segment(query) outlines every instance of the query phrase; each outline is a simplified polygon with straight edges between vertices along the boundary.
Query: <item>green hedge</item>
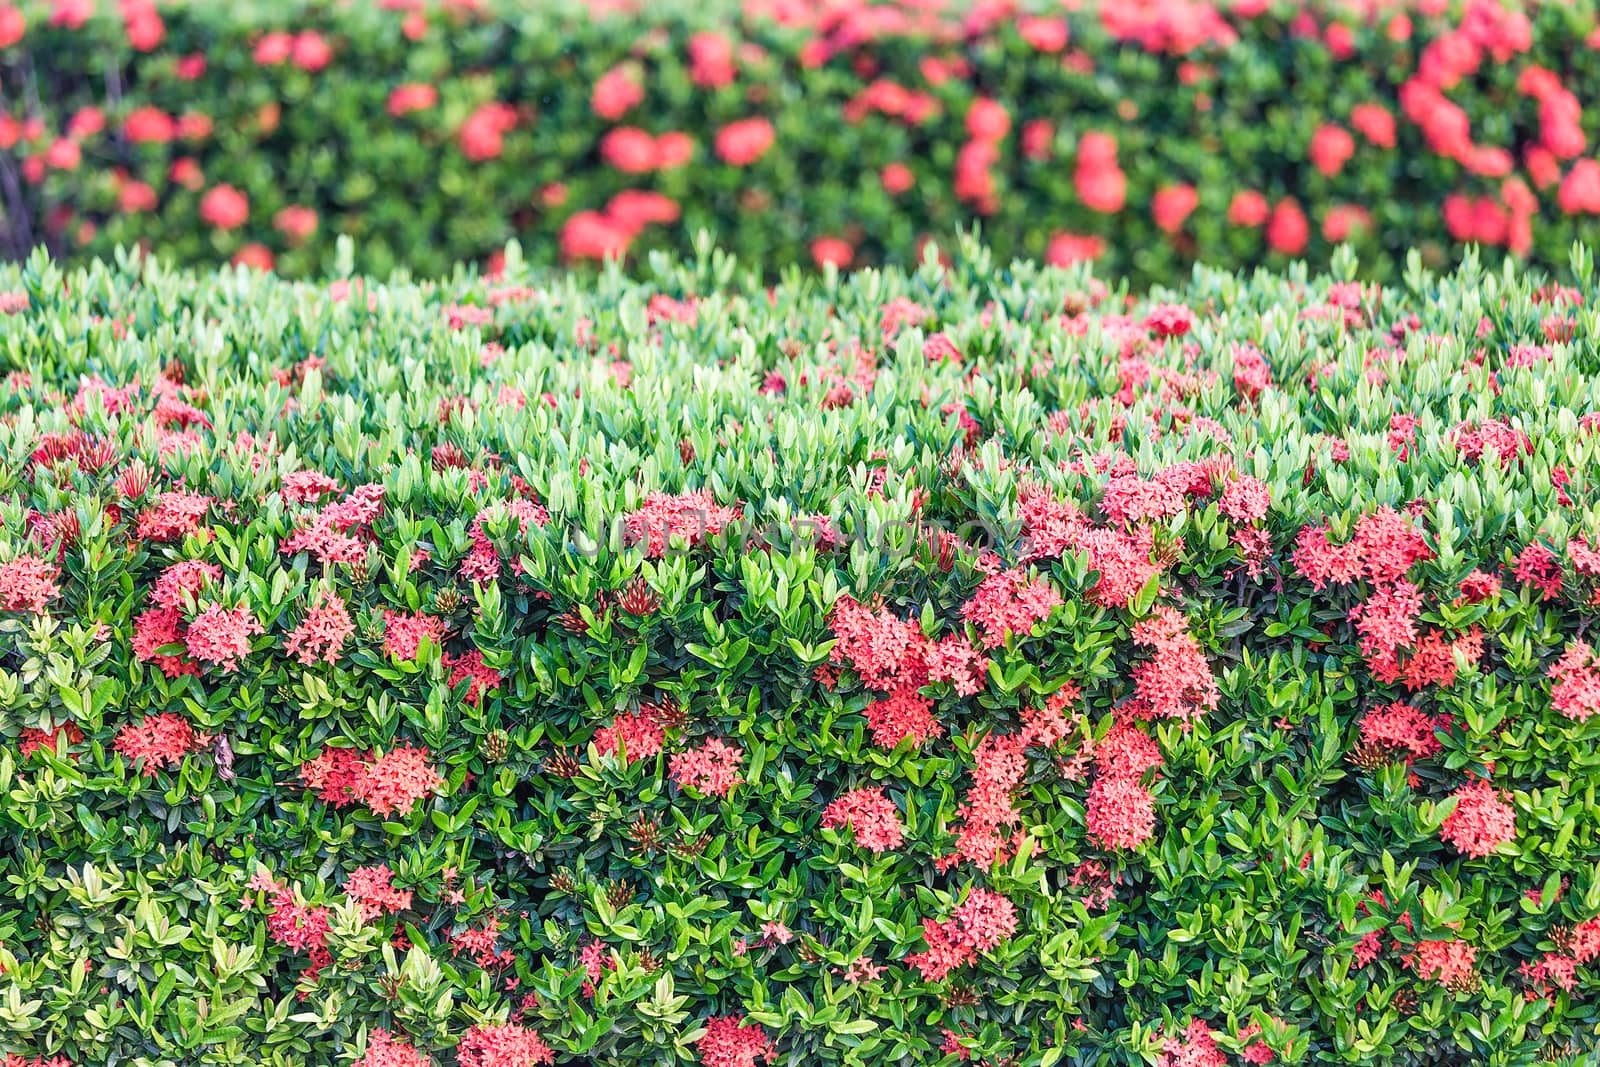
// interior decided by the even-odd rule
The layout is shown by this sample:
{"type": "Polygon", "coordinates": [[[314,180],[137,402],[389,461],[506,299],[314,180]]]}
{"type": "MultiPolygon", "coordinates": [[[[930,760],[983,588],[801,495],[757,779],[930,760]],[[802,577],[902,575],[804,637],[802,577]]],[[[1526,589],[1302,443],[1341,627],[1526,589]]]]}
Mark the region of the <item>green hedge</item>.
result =
{"type": "Polygon", "coordinates": [[[1093,4],[1016,15],[1009,5],[821,5],[805,0],[654,4],[628,16],[561,2],[185,3],[0,0],[0,208],[13,257],[44,241],[58,254],[99,254],[140,242],[189,265],[240,259],[301,276],[328,273],[339,234],[357,240],[363,269],[385,276],[398,265],[434,276],[519,238],[537,263],[684,248],[699,229],[769,270],[826,259],[916,265],[925,239],[948,247],[959,228],[978,226],[997,254],[1056,261],[1098,254],[1105,269],[1137,281],[1180,279],[1197,259],[1217,267],[1319,262],[1348,239],[1373,271],[1392,279],[1409,247],[1441,266],[1470,241],[1559,269],[1572,240],[1600,241],[1600,114],[1584,103],[1600,98],[1593,3],[1370,5],[1255,0],[1093,4]]]}
{"type": "Polygon", "coordinates": [[[1593,259],[1574,253],[1575,290],[1467,263],[1445,279],[1413,260],[1400,287],[1362,285],[1343,255],[1330,276],[1198,273],[1185,289],[1134,299],[1084,272],[1001,264],[976,246],[914,272],[797,275],[771,289],[721,253],[583,280],[531,274],[513,245],[500,278],[460,272],[438,283],[294,283],[242,270],[197,276],[127,261],[63,271],[41,256],[0,273],[0,948],[0,1050],[15,1064],[706,1064],[1516,1064],[1581,1062],[1600,1035],[1600,668],[1589,631],[1600,586],[1599,382],[1593,259]]]}

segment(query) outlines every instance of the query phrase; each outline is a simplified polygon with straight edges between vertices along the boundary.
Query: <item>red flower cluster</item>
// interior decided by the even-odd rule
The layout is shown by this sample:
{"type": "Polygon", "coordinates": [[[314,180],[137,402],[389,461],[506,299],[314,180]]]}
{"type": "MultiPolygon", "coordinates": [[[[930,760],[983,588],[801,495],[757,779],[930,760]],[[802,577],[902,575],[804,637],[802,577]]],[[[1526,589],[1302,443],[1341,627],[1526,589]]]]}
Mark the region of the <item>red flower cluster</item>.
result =
{"type": "Polygon", "coordinates": [[[862,787],[840,795],[827,806],[823,813],[821,825],[826,828],[852,827],[856,844],[874,852],[881,852],[900,847],[903,842],[903,827],[899,821],[897,809],[880,788],[862,787]]]}
{"type": "MultiPolygon", "coordinates": [[[[958,695],[969,696],[981,691],[990,661],[962,635],[950,635],[936,642],[927,638],[920,629],[883,608],[873,611],[846,595],[835,601],[829,621],[837,641],[830,655],[831,662],[854,669],[866,687],[893,693],[891,699],[867,710],[869,720],[918,722],[929,728],[914,731],[924,736],[938,732],[931,718],[931,704],[915,692],[924,684],[949,682],[958,695]]],[[[889,728],[894,740],[878,742],[891,748],[905,732],[889,728]]],[[[997,598],[1003,599],[1003,591],[997,591],[997,598]]]]}
{"type": "Polygon", "coordinates": [[[115,750],[127,759],[140,763],[144,775],[153,775],[162,767],[176,769],[187,754],[201,750],[212,742],[209,736],[195,732],[187,720],[171,712],[148,716],[139,723],[126,725],[119,730],[115,742],[115,750]]]}
{"type": "Polygon", "coordinates": [[[1393,582],[1403,577],[1413,564],[1431,558],[1433,554],[1421,530],[1409,519],[1389,507],[1383,507],[1357,521],[1350,541],[1342,546],[1332,545],[1327,527],[1305,526],[1298,534],[1294,562],[1301,574],[1311,581],[1314,589],[1320,590],[1330,583],[1341,584],[1353,581],[1364,575],[1374,584],[1393,582]]]}
{"type": "Polygon", "coordinates": [[[535,1031],[514,1022],[495,1025],[476,1025],[465,1032],[455,1051],[459,1067],[532,1067],[537,1064],[554,1064],[554,1053],[535,1031]]]}
{"type": "Polygon", "coordinates": [[[906,956],[907,962],[917,968],[926,981],[940,981],[956,969],[974,962],[979,954],[999,945],[1016,931],[1018,922],[1015,906],[1005,896],[980,888],[973,888],[963,903],[955,908],[951,919],[941,922],[927,919],[923,921],[924,937],[928,946],[927,951],[906,956]]]}
{"type": "Polygon", "coordinates": [[[694,141],[688,134],[675,131],[656,136],[635,127],[619,127],[608,132],[602,139],[600,145],[601,158],[610,166],[625,174],[643,174],[674,169],[689,164],[694,152],[694,141]]]}
{"type": "Polygon", "coordinates": [[[212,603],[190,621],[184,639],[188,655],[198,663],[215,666],[225,672],[237,671],[250,650],[250,636],[264,633],[259,623],[246,607],[226,608],[212,603]]]}
{"type": "Polygon", "coordinates": [[[490,102],[480,106],[470,114],[458,131],[457,136],[463,155],[469,160],[481,162],[498,158],[504,149],[504,135],[515,129],[519,121],[518,109],[512,105],[496,102],[490,102]]]}
{"type": "Polygon", "coordinates": [[[705,1023],[705,1032],[696,1042],[695,1046],[704,1067],[755,1067],[757,1060],[770,1060],[775,1051],[761,1026],[737,1015],[708,1018],[705,1023]]]}
{"type": "Polygon", "coordinates": [[[352,1063],[351,1067],[432,1067],[433,1061],[426,1054],[399,1040],[383,1029],[373,1029],[368,1036],[365,1054],[352,1063]]]}
{"type": "Polygon", "coordinates": [[[875,744],[886,749],[893,749],[908,738],[914,748],[920,748],[927,740],[944,736],[944,729],[934,716],[932,701],[916,692],[914,688],[908,686],[897,689],[886,697],[874,700],[865,708],[864,713],[875,744]]]}
{"type": "Polygon", "coordinates": [[[427,640],[434,648],[439,648],[443,643],[445,632],[445,620],[423,613],[411,613],[386,610],[384,614],[384,628],[383,647],[386,654],[402,660],[414,660],[419,655],[423,641],[427,640]]]}
{"type": "Polygon", "coordinates": [[[690,547],[700,544],[708,537],[721,533],[726,527],[739,521],[743,515],[743,503],[726,506],[717,504],[709,490],[702,489],[678,495],[655,493],[648,495],[640,507],[624,517],[626,543],[630,545],[644,544],[649,558],[660,558],[674,542],[690,547]]]}
{"type": "Polygon", "coordinates": [[[445,654],[442,659],[443,665],[449,672],[448,683],[452,688],[465,682],[468,686],[465,698],[471,704],[479,704],[486,693],[498,687],[502,679],[501,672],[487,664],[481,651],[473,649],[459,655],[445,654]]]}
{"type": "Polygon", "coordinates": [[[56,583],[60,576],[59,570],[53,562],[37,556],[19,555],[10,560],[0,564],[0,611],[27,612],[39,612],[44,610],[47,603],[60,593],[56,583]]]}
{"type": "Polygon", "coordinates": [[[201,220],[216,229],[226,231],[236,229],[245,223],[249,216],[249,202],[247,196],[229,184],[224,184],[211,188],[201,199],[199,213],[201,220]]]}
{"type": "Polygon", "coordinates": [[[594,734],[593,742],[599,753],[611,755],[624,751],[628,762],[651,757],[661,753],[665,740],[665,725],[656,708],[648,704],[639,706],[638,711],[617,715],[611,726],[602,728],[594,734]]]}
{"type": "Polygon", "coordinates": [[[160,494],[155,504],[141,512],[136,521],[136,531],[139,538],[161,542],[174,542],[200,531],[200,520],[205,517],[213,502],[212,498],[200,494],[181,491],[169,491],[160,494]]]}
{"type": "Polygon", "coordinates": [[[1477,979],[1475,968],[1477,949],[1464,941],[1452,940],[1427,940],[1418,942],[1410,952],[1402,954],[1402,961],[1422,978],[1433,979],[1452,988],[1468,988],[1475,984],[1477,979]]]}
{"type": "Polygon", "coordinates": [[[1581,722],[1600,712],[1600,658],[1596,657],[1590,645],[1582,641],[1572,641],[1559,659],[1549,667],[1547,673],[1554,681],[1551,690],[1551,705],[1569,719],[1581,722]]]}
{"type": "Polygon", "coordinates": [[[1014,806],[1012,795],[1019,787],[1027,771],[1025,751],[1032,739],[1027,731],[1013,734],[990,733],[974,751],[973,782],[957,812],[961,820],[954,854],[941,862],[946,866],[957,860],[966,860],[986,869],[1013,849],[1012,836],[1004,831],[1021,823],[1021,814],[1014,806]]]}
{"type": "Polygon", "coordinates": [[[1085,132],[1079,140],[1074,177],[1074,186],[1079,199],[1093,211],[1111,214],[1121,211],[1126,201],[1126,178],[1118,163],[1118,145],[1114,136],[1104,131],[1085,132]]]}
{"type": "Polygon", "coordinates": [[[1089,793],[1086,817],[1086,824],[1091,841],[1107,849],[1130,849],[1138,847],[1152,835],[1156,819],[1153,795],[1133,776],[1122,774],[1101,774],[1092,785],[1089,793]]]}
{"type": "Polygon", "coordinates": [[[1487,856],[1515,837],[1515,815],[1510,805],[1504,802],[1488,781],[1480,779],[1458,789],[1452,795],[1457,805],[1443,823],[1440,836],[1464,854],[1476,858],[1487,856]]]}
{"type": "Polygon", "coordinates": [[[739,773],[739,766],[743,756],[743,750],[718,738],[709,739],[699,748],[671,755],[668,760],[670,777],[682,788],[692,788],[701,793],[712,796],[727,796],[734,786],[743,781],[739,773]]]}
{"type": "Polygon", "coordinates": [[[326,802],[336,807],[363,802],[377,815],[384,816],[397,812],[407,814],[418,801],[430,794],[444,780],[427,762],[427,750],[401,745],[378,757],[352,749],[328,747],[315,758],[302,764],[300,775],[304,784],[326,802]]]}
{"type": "Polygon", "coordinates": [[[286,554],[310,552],[323,564],[336,563],[352,564],[365,561],[371,534],[370,525],[381,512],[384,490],[380,484],[366,484],[353,489],[343,500],[324,505],[283,542],[279,549],[286,554]]]}
{"type": "Polygon", "coordinates": [[[1134,695],[1119,708],[1119,716],[1138,719],[1175,719],[1186,722],[1216,707],[1220,695],[1216,681],[1199,643],[1188,632],[1184,615],[1169,605],[1160,605],[1132,628],[1132,642],[1152,650],[1151,658],[1136,665],[1131,672],[1135,687],[1134,695]]]}
{"type": "Polygon", "coordinates": [[[392,884],[393,873],[385,863],[355,869],[344,884],[346,895],[358,902],[364,920],[369,921],[386,912],[391,913],[402,911],[411,906],[412,891],[396,889],[392,884]]]}
{"type": "Polygon", "coordinates": [[[307,615],[285,639],[285,651],[304,665],[309,666],[319,662],[338,663],[343,645],[354,632],[354,625],[350,618],[345,601],[335,593],[324,589],[307,615]]]}
{"type": "Polygon", "coordinates": [[[1227,1055],[1217,1045],[1210,1027],[1201,1020],[1195,1019],[1183,1030],[1181,1037],[1169,1037],[1162,1043],[1162,1052],[1156,1067],[1228,1067],[1227,1055]]]}
{"type": "MultiPolygon", "coordinates": [[[[82,743],[84,739],[83,731],[74,723],[66,721],[47,731],[43,729],[33,727],[24,728],[19,738],[18,751],[21,758],[25,760],[36,752],[47,749],[52,752],[58,751],[62,739],[70,746],[82,743]]],[[[77,755],[71,754],[75,760],[77,755]]]]}
{"type": "Polygon", "coordinates": [[[715,138],[715,151],[724,162],[737,167],[747,166],[759,160],[773,145],[776,135],[772,124],[765,117],[754,117],[729,123],[718,131],[715,138]]]}
{"type": "Polygon", "coordinates": [[[1430,716],[1402,701],[1372,708],[1365,714],[1359,727],[1362,744],[1401,756],[1407,764],[1436,754],[1443,749],[1436,732],[1452,728],[1453,718],[1444,715],[1430,716]]]}
{"type": "Polygon", "coordinates": [[[1023,571],[1013,569],[993,573],[982,582],[972,597],[962,608],[962,616],[980,629],[982,646],[992,649],[1003,645],[1008,635],[1031,636],[1034,627],[1048,618],[1052,611],[1062,603],[1061,597],[1047,581],[1041,578],[1031,578],[1023,571]]]}

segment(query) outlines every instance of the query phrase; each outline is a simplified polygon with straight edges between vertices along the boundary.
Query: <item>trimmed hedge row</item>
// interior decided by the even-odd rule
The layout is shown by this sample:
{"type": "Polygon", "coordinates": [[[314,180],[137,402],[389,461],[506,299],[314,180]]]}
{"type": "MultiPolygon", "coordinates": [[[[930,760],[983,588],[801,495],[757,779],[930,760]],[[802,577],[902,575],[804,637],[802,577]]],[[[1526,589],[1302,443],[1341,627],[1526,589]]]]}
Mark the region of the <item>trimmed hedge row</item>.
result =
{"type": "Polygon", "coordinates": [[[1577,1064],[1600,1035],[1600,662],[1587,633],[1599,592],[1600,367],[1592,258],[1574,252],[1575,290],[1467,263],[1442,279],[1413,259],[1401,288],[1358,283],[1347,255],[1328,278],[1198,271],[1187,288],[1136,299],[1075,269],[1000,264],[976,246],[914,272],[798,275],[768,289],[721,253],[585,280],[531,276],[514,245],[498,278],[463,271],[438,284],[294,283],[238,269],[204,277],[126,261],[63,271],[40,256],[0,277],[0,876],[0,1051],[16,1064],[706,1064],[1577,1064]]]}
{"type": "Polygon", "coordinates": [[[1198,259],[1214,266],[1319,262],[1345,240],[1388,279],[1411,246],[1439,266],[1470,241],[1559,269],[1572,240],[1600,241],[1600,113],[1600,61],[1594,4],[1299,4],[1272,0],[1122,2],[1022,11],[1012,2],[952,7],[787,0],[655,5],[453,2],[157,4],[152,0],[0,0],[0,208],[13,257],[44,241],[56,252],[109,255],[118,244],[144,243],[191,265],[236,260],[301,276],[331,272],[337,236],[357,239],[363,269],[385,275],[397,265],[436,275],[518,237],[540,263],[682,248],[703,227],[744,258],[769,265],[917,263],[924,240],[947,245],[959,227],[979,224],[997,254],[1066,262],[1090,256],[1135,281],[1178,279],[1198,259]]]}

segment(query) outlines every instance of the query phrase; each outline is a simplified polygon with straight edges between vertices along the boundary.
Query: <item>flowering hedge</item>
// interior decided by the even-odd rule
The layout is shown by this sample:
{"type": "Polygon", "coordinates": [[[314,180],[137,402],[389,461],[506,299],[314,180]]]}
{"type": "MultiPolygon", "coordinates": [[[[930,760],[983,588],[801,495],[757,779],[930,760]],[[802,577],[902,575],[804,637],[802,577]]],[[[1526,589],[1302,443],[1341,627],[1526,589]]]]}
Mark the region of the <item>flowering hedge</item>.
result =
{"type": "Polygon", "coordinates": [[[1330,279],[1198,272],[1186,289],[1132,299],[1076,268],[1000,267],[975,246],[912,273],[798,276],[764,290],[720,252],[625,277],[541,281],[511,246],[503,275],[424,284],[295,283],[243,270],[199,277],[126,261],[63,272],[41,255],[0,275],[0,680],[0,1048],[9,1066],[240,1062],[485,1067],[543,1064],[1393,1064],[1573,1062],[1600,1037],[1600,658],[1586,633],[1599,593],[1600,370],[1592,259],[1573,253],[1574,290],[1468,264],[1442,279],[1413,259],[1402,288],[1362,285],[1345,255],[1330,279]]]}
{"type": "Polygon", "coordinates": [[[302,276],[332,272],[338,235],[358,241],[362,269],[385,275],[397,265],[436,275],[518,237],[540,263],[684,248],[698,229],[774,272],[785,263],[917,264],[925,239],[948,245],[959,227],[980,223],[996,254],[1066,262],[1098,256],[1104,269],[1141,281],[1180,279],[1197,258],[1213,266],[1321,262],[1346,240],[1387,279],[1411,246],[1437,266],[1471,242],[1559,268],[1573,239],[1600,241],[1600,111],[1600,41],[1593,4],[1388,3],[1144,0],[1021,11],[1009,0],[951,6],[798,0],[654,5],[405,1],[157,4],[154,0],[0,0],[0,235],[17,258],[44,240],[56,251],[109,255],[118,244],[147,243],[187,264],[239,260],[302,276]]]}

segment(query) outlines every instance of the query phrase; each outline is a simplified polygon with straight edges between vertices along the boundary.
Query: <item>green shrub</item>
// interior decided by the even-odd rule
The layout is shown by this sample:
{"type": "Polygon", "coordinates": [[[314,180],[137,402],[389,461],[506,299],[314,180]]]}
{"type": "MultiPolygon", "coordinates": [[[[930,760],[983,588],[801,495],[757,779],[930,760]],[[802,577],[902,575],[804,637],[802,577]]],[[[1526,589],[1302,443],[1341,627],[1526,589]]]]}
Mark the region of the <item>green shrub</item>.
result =
{"type": "Polygon", "coordinates": [[[363,270],[385,276],[397,266],[436,276],[518,237],[536,263],[687,248],[687,236],[708,227],[725,247],[770,269],[825,260],[917,265],[925,238],[949,247],[959,226],[979,223],[997,255],[1057,261],[1098,254],[1103,269],[1139,282],[1180,280],[1196,260],[1215,266],[1326,262],[1339,242],[1353,242],[1370,270],[1392,281],[1408,248],[1439,268],[1473,241],[1555,269],[1574,240],[1600,241],[1600,115],[1600,61],[1594,4],[1392,6],[1238,0],[1218,10],[1201,0],[1045,6],[1023,18],[1006,6],[773,3],[652,4],[629,16],[551,0],[468,3],[89,3],[0,0],[0,233],[15,258],[44,240],[58,254],[105,255],[139,242],[188,265],[240,259],[302,277],[330,273],[338,235],[357,240],[363,270]]]}
{"type": "Polygon", "coordinates": [[[1600,1035],[1599,667],[1586,637],[1600,580],[1593,468],[1600,390],[1591,258],[1574,252],[1575,290],[1467,263],[1444,279],[1413,263],[1396,289],[1358,283],[1348,256],[1325,278],[1198,272],[1187,288],[1136,299],[1083,273],[997,262],[971,246],[947,269],[793,277],[769,290],[720,252],[583,281],[530,274],[513,246],[503,276],[382,285],[351,276],[324,287],[235,270],[204,277],[126,261],[63,272],[42,257],[0,271],[0,528],[0,1049],[18,1063],[675,1064],[1097,1063],[1573,1063],[1600,1035]]]}

